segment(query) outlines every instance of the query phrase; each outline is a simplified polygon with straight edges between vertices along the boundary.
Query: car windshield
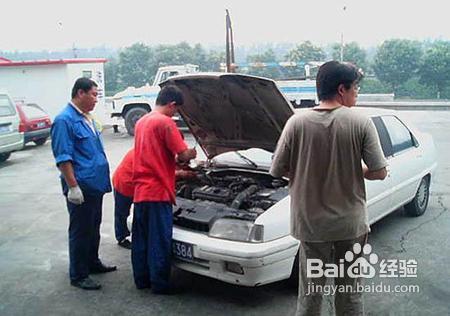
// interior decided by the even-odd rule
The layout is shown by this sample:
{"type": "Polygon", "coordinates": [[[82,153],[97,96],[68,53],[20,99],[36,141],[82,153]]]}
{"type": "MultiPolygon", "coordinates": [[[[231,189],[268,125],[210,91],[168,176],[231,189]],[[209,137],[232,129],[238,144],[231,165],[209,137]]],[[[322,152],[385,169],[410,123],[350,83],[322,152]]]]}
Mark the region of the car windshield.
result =
{"type": "Polygon", "coordinates": [[[13,108],[9,99],[6,95],[0,95],[0,116],[7,116],[14,115],[15,113],[14,108],[13,108]]]}
{"type": "Polygon", "coordinates": [[[25,115],[28,119],[32,119],[46,117],[47,115],[45,111],[43,110],[38,106],[34,104],[28,104],[24,105],[21,105],[21,107],[25,115]]]}
{"type": "Polygon", "coordinates": [[[271,164],[273,154],[270,152],[262,149],[256,148],[250,148],[250,149],[234,152],[229,152],[219,155],[212,160],[219,164],[240,164],[244,163],[256,167],[269,168],[271,164]]]}

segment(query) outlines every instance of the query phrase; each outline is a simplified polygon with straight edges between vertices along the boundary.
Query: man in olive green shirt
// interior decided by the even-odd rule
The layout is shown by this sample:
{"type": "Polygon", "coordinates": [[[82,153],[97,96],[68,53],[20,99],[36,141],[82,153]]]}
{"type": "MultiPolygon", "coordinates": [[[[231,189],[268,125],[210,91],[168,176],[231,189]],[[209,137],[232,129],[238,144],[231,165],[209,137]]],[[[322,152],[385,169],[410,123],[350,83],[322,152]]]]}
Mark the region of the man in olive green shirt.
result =
{"type": "MultiPolygon", "coordinates": [[[[317,88],[320,104],[312,109],[298,113],[289,119],[278,142],[270,173],[276,177],[285,176],[289,178],[291,205],[291,225],[292,235],[301,241],[300,248],[300,271],[299,294],[297,309],[297,315],[320,315],[323,293],[310,293],[307,289],[309,283],[324,285],[327,277],[315,278],[307,278],[307,259],[320,259],[324,263],[338,263],[347,250],[351,250],[355,243],[365,245],[369,229],[364,178],[371,180],[386,178],[386,161],[381,148],[375,127],[370,118],[363,116],[350,108],[356,104],[359,82],[362,76],[353,65],[332,61],[321,66],[317,76],[317,88]],[[365,164],[364,168],[361,159],[365,164]]],[[[361,293],[336,293],[335,306],[337,315],[360,315],[364,313],[361,293]]],[[[334,283],[355,286],[361,280],[347,277],[336,278],[334,283]]]]}

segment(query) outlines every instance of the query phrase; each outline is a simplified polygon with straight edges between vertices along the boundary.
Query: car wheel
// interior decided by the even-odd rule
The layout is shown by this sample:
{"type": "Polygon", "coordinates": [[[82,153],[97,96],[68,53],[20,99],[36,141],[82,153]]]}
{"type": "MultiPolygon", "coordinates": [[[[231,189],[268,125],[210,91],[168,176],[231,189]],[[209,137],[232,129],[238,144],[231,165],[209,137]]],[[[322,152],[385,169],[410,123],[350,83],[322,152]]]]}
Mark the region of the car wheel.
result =
{"type": "Polygon", "coordinates": [[[136,107],[131,109],[125,114],[125,126],[129,135],[134,137],[134,130],[136,122],[143,116],[148,113],[148,110],[144,108],[140,107],[136,107]]]}
{"type": "Polygon", "coordinates": [[[41,146],[45,144],[47,140],[47,138],[41,138],[33,141],[37,146],[41,146]]]}
{"type": "Polygon", "coordinates": [[[407,215],[415,217],[420,216],[424,213],[427,207],[429,199],[429,195],[430,191],[429,190],[430,184],[429,177],[424,177],[421,181],[418,188],[415,196],[413,200],[404,206],[407,215]]]}
{"type": "Polygon", "coordinates": [[[4,162],[5,161],[10,157],[11,153],[12,152],[9,152],[5,153],[0,153],[0,162],[4,162]]]}

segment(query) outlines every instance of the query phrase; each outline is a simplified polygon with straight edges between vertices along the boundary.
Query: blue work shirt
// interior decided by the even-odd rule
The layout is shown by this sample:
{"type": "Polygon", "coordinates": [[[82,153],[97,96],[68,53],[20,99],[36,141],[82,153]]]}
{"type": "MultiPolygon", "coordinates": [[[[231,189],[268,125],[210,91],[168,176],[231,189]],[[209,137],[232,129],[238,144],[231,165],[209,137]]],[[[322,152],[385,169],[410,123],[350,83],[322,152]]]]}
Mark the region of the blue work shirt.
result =
{"type": "MultiPolygon", "coordinates": [[[[84,194],[93,195],[100,195],[111,191],[109,166],[100,135],[95,127],[95,133],[85,120],[85,117],[80,113],[69,103],[55,119],[51,128],[52,149],[57,165],[63,162],[71,161],[74,169],[74,174],[79,186],[84,194]]],[[[64,194],[67,194],[68,187],[62,175],[61,178],[64,194]]]]}

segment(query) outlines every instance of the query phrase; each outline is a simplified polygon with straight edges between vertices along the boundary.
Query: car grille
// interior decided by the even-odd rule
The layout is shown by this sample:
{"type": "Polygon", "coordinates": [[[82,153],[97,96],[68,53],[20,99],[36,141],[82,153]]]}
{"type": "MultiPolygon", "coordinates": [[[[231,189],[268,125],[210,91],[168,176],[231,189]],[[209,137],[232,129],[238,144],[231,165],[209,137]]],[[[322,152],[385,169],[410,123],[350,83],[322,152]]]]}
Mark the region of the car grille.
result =
{"type": "Polygon", "coordinates": [[[173,222],[175,226],[191,229],[189,230],[204,232],[208,233],[209,231],[209,224],[205,223],[202,223],[184,218],[177,218],[175,217],[173,222]]]}

